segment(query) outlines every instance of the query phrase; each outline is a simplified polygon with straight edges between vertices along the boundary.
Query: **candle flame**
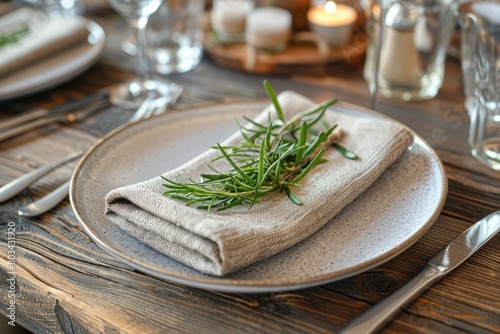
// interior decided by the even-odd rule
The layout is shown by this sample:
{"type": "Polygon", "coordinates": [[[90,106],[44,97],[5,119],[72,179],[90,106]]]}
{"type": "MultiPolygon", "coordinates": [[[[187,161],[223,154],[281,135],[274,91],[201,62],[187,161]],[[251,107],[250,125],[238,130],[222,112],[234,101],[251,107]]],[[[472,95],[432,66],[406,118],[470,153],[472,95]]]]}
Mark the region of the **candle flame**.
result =
{"type": "Polygon", "coordinates": [[[325,6],[325,10],[328,14],[332,14],[336,11],[336,7],[337,7],[335,2],[330,0],[326,2],[325,6]]]}

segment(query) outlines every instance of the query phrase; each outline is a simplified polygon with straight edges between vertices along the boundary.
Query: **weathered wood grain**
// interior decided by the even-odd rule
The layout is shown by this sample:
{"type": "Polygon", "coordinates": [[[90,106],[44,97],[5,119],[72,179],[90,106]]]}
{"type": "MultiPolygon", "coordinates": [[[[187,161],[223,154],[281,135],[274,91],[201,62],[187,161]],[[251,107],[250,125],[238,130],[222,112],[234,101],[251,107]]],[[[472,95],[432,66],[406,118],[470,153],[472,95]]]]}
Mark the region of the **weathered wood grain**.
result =
{"type": "MultiPolygon", "coordinates": [[[[41,217],[28,219],[17,216],[15,208],[48,192],[69,176],[73,165],[69,164],[36,183],[22,194],[0,205],[0,278],[2,289],[0,296],[0,313],[5,313],[8,299],[3,286],[8,276],[6,233],[8,221],[16,224],[17,322],[37,333],[334,333],[369,306],[381,300],[402,286],[418,272],[432,256],[475,221],[500,207],[500,175],[477,162],[470,154],[467,142],[468,118],[463,105],[460,65],[455,59],[449,59],[446,70],[446,80],[437,98],[413,104],[379,98],[376,105],[377,110],[411,127],[434,147],[444,164],[449,182],[448,198],[441,215],[427,233],[409,249],[387,263],[348,279],[308,289],[278,293],[241,295],[199,290],[162,281],[135,271],[97,247],[77,223],[68,201],[41,217]]],[[[500,333],[500,241],[498,235],[466,262],[423,294],[381,332],[386,333],[500,333]]],[[[172,75],[168,78],[184,85],[185,90],[175,109],[181,110],[191,103],[267,97],[261,83],[268,78],[278,92],[289,89],[319,100],[334,96],[343,101],[369,107],[372,100],[362,76],[362,66],[353,67],[331,66],[323,72],[282,77],[251,75],[223,68],[205,59],[197,69],[189,73],[172,75]]],[[[77,149],[82,149],[126,120],[130,112],[111,108],[76,126],[48,127],[0,144],[0,185],[40,165],[77,149]]],[[[93,18],[104,26],[109,38],[102,60],[83,75],[55,89],[12,101],[0,103],[0,119],[36,106],[49,107],[131,78],[131,59],[121,52],[118,46],[128,31],[113,12],[98,11],[93,18]]]]}
{"type": "Polygon", "coordinates": [[[212,61],[217,64],[233,69],[254,74],[269,75],[287,75],[301,73],[311,74],[312,73],[322,73],[332,65],[352,66],[361,62],[364,58],[366,51],[368,40],[363,31],[355,35],[351,41],[341,46],[327,49],[323,54],[317,44],[307,40],[301,40],[299,35],[293,36],[292,41],[287,49],[282,52],[273,53],[257,50],[249,51],[245,43],[233,44],[226,44],[218,42],[212,33],[208,28],[205,32],[204,49],[207,57],[212,61]]]}

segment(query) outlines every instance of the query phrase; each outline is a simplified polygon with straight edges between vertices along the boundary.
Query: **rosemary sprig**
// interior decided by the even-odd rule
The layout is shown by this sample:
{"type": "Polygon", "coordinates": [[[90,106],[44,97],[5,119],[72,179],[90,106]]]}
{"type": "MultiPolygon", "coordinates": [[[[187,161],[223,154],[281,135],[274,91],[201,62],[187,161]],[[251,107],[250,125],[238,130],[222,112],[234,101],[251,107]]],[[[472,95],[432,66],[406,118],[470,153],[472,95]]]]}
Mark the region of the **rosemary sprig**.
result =
{"type": "Polygon", "coordinates": [[[355,154],[337,144],[343,134],[336,125],[328,127],[323,117],[328,107],[337,102],[332,99],[297,114],[286,122],[274,90],[266,80],[264,86],[275,108],[278,119],[269,120],[267,125],[261,124],[245,117],[251,126],[247,128],[236,122],[243,139],[237,146],[214,146],[221,154],[215,160],[223,159],[232,167],[227,171],[218,171],[211,168],[213,173],[201,175],[201,181],[190,180],[184,183],[179,182],[163,177],[166,182],[162,185],[167,189],[163,194],[172,198],[185,201],[187,205],[195,205],[199,209],[210,210],[215,209],[219,211],[243,204],[251,207],[263,196],[275,190],[285,193],[294,204],[301,205],[302,201],[292,192],[291,187],[301,187],[299,182],[318,164],[326,161],[322,157],[327,147],[335,147],[345,158],[357,159],[355,154]]]}
{"type": "Polygon", "coordinates": [[[11,44],[17,43],[20,39],[27,35],[30,31],[30,27],[27,23],[23,23],[20,27],[13,31],[8,33],[2,34],[0,34],[0,48],[5,46],[11,44]]]}

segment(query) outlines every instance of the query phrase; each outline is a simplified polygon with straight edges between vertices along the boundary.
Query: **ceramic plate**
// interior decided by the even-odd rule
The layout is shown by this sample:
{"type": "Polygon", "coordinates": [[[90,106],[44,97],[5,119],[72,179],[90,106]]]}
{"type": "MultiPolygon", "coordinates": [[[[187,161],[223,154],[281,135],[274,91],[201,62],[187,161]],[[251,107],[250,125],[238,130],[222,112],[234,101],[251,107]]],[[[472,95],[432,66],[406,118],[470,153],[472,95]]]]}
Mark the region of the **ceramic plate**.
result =
{"type": "MultiPolygon", "coordinates": [[[[152,178],[189,160],[236,131],[233,117],[244,115],[254,117],[266,106],[264,102],[249,102],[207,106],[174,113],[169,113],[121,128],[103,138],[87,152],[78,165],[72,178],[70,197],[75,214],[87,232],[97,244],[137,270],[164,280],[204,289],[241,293],[269,292],[297,289],[327,283],[354,275],[385,262],[399,254],[420,238],[433,223],[440,213],[446,197],[447,183],[442,165],[435,153],[420,137],[414,134],[414,142],[397,162],[388,170],[363,194],[322,229],[306,240],[266,260],[257,263],[235,273],[222,277],[216,277],[200,273],[161,254],[126,234],[109,221],[104,214],[106,194],[112,189],[152,178]]],[[[380,114],[353,105],[339,104],[334,109],[343,112],[369,118],[387,118],[380,114]]]]}
{"type": "Polygon", "coordinates": [[[55,86],[71,79],[77,76],[86,70],[98,60],[103,51],[106,39],[104,30],[95,22],[87,20],[87,28],[89,32],[88,40],[84,43],[70,48],[53,56],[44,59],[31,66],[29,66],[12,74],[0,79],[0,101],[6,100],[38,92],[55,86]]]}

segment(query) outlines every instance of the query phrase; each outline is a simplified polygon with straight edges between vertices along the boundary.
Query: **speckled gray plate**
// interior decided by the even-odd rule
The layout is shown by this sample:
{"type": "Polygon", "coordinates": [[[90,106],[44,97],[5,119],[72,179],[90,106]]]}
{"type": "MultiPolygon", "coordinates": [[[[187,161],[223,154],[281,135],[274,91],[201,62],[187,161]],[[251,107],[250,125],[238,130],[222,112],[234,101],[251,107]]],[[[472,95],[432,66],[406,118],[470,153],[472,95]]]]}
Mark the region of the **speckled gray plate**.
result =
{"type": "Polygon", "coordinates": [[[106,36],[104,31],[98,24],[91,20],[85,19],[87,23],[87,28],[89,32],[89,36],[85,42],[72,47],[64,51],[38,61],[32,65],[24,67],[22,70],[16,70],[13,74],[0,78],[0,101],[12,99],[41,91],[53,87],[71,79],[79,75],[92,66],[100,57],[104,49],[106,42],[106,36]]]}
{"type": "MultiPolygon", "coordinates": [[[[299,244],[272,257],[225,277],[216,277],[202,274],[173,260],[142,244],[122,231],[109,221],[104,214],[105,196],[111,189],[152,178],[189,160],[236,131],[233,116],[254,116],[263,109],[265,103],[260,102],[233,103],[200,107],[156,117],[119,129],[100,140],[81,160],[73,175],[70,193],[71,203],[76,214],[86,231],[96,243],[133,268],[164,280],[204,289],[243,293],[267,292],[297,289],[327,283],[354,275],[385,262],[399,254],[420,238],[438,217],[446,198],[447,182],[442,164],[432,149],[418,135],[406,153],[366,192],[317,233],[299,244]]],[[[371,118],[387,118],[382,115],[353,105],[339,104],[334,108],[339,111],[371,118]]]]}

